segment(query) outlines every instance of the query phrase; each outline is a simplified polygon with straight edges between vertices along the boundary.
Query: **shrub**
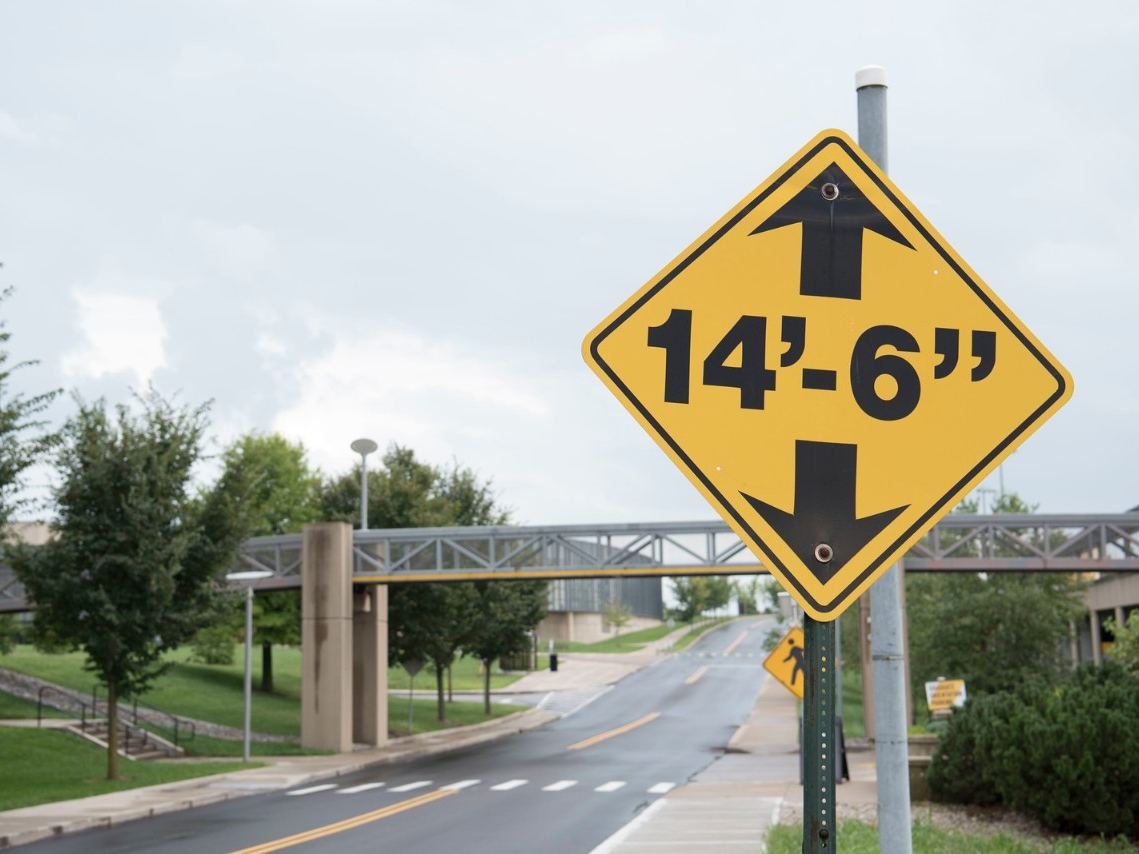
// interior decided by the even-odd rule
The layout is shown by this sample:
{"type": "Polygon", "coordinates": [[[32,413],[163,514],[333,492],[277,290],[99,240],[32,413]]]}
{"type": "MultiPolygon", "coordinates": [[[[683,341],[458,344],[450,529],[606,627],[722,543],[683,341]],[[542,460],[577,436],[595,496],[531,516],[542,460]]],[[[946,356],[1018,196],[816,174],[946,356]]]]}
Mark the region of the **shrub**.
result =
{"type": "Polygon", "coordinates": [[[992,782],[988,779],[978,753],[977,734],[988,727],[994,701],[999,699],[999,695],[981,695],[970,697],[965,707],[956,711],[938,742],[928,773],[928,779],[934,800],[961,803],[968,803],[986,806],[1000,803],[1000,796],[992,782]]]}
{"type": "Polygon", "coordinates": [[[1054,687],[1040,681],[1024,685],[1018,692],[976,697],[952,718],[949,729],[939,744],[930,772],[930,785],[938,799],[982,804],[997,802],[1039,818],[1047,827],[1065,832],[1139,836],[1139,681],[1110,661],[1100,668],[1081,668],[1054,687]]]}
{"type": "Polygon", "coordinates": [[[234,630],[227,626],[211,626],[198,631],[192,640],[192,653],[189,660],[198,661],[210,665],[231,665],[234,661],[234,630]]]}

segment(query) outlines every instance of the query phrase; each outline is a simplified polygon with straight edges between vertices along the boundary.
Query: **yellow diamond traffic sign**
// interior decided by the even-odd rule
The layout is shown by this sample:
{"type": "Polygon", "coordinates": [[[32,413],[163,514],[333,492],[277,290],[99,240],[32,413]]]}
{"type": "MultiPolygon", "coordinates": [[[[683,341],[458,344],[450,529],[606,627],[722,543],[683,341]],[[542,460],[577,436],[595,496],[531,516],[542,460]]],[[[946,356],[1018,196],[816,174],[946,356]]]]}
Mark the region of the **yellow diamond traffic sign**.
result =
{"type": "Polygon", "coordinates": [[[784,636],[763,663],[764,668],[779,682],[795,695],[801,701],[804,695],[805,669],[805,637],[803,629],[795,625],[784,636]]]}
{"type": "Polygon", "coordinates": [[[833,129],[820,134],[596,327],[583,344],[584,359],[811,617],[831,621],[1072,395],[1072,378],[848,136],[833,129]]]}

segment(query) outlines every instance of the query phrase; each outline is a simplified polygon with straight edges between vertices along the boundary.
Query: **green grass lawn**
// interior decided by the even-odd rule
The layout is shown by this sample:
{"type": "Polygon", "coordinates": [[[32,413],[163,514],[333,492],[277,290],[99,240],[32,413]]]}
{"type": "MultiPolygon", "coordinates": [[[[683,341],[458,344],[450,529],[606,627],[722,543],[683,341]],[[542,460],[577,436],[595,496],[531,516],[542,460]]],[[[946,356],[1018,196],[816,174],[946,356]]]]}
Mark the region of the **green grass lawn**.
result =
{"type": "MultiPolygon", "coordinates": [[[[37,702],[0,692],[0,721],[7,720],[28,720],[37,718],[37,702]]],[[[61,718],[69,716],[54,709],[45,707],[42,712],[42,718],[61,718]]]]}
{"type": "Polygon", "coordinates": [[[244,767],[241,763],[223,762],[193,763],[141,762],[121,761],[120,772],[124,779],[117,781],[106,781],[106,754],[104,750],[73,735],[54,731],[0,726],[0,754],[3,758],[4,773],[0,775],[0,811],[38,804],[66,800],[236,770],[244,767]]]}
{"type": "MultiPolygon", "coordinates": [[[[913,825],[912,837],[914,854],[1038,854],[1043,851],[1053,854],[1108,854],[1133,851],[1134,847],[1124,840],[1114,841],[1063,839],[1042,849],[1038,841],[1018,838],[1005,833],[995,835],[973,834],[939,829],[921,820],[913,825]]],[[[877,828],[859,821],[840,822],[833,846],[844,854],[878,854],[879,849],[877,828]]],[[[771,854],[799,854],[802,850],[802,825],[794,824],[773,826],[767,835],[767,851],[771,854]]]]}
{"type": "MultiPolygon", "coordinates": [[[[240,729],[243,725],[244,693],[243,661],[225,667],[188,662],[188,651],[179,650],[171,654],[172,666],[142,699],[145,704],[180,716],[217,723],[240,729]]],[[[300,656],[298,648],[279,648],[274,650],[274,693],[267,695],[254,690],[251,715],[253,732],[300,737],[300,656]]],[[[88,698],[96,681],[93,674],[83,669],[83,653],[49,655],[21,645],[11,654],[0,657],[0,666],[52,681],[88,698]]],[[[493,703],[491,716],[484,716],[480,702],[458,702],[447,705],[447,724],[437,722],[434,673],[425,671],[416,678],[413,722],[415,734],[453,725],[467,725],[519,711],[518,707],[493,703]]],[[[200,755],[241,756],[241,742],[196,735],[191,741],[180,740],[190,753],[200,755]]],[[[407,734],[407,698],[393,692],[388,698],[390,727],[394,735],[407,734]]],[[[465,659],[455,670],[454,690],[474,690],[482,687],[477,662],[465,659]]],[[[307,751],[286,742],[253,743],[252,752],[258,755],[280,755],[307,751]]],[[[35,703],[24,705],[9,697],[0,708],[11,708],[10,717],[35,717],[35,703]]],[[[491,684],[507,684],[518,676],[495,676],[491,684]]],[[[169,727],[159,727],[158,732],[169,739],[173,734],[169,727]]],[[[404,691],[407,687],[407,674],[401,670],[404,691]]],[[[260,675],[254,667],[254,685],[260,675]]]]}
{"type": "Polygon", "coordinates": [[[673,632],[688,627],[690,631],[675,644],[674,650],[683,649],[708,630],[732,618],[728,617],[720,617],[689,623],[680,623],[670,626],[666,623],[653,627],[623,634],[592,643],[585,643],[565,641],[555,641],[555,652],[622,653],[633,652],[659,640],[673,632]]]}

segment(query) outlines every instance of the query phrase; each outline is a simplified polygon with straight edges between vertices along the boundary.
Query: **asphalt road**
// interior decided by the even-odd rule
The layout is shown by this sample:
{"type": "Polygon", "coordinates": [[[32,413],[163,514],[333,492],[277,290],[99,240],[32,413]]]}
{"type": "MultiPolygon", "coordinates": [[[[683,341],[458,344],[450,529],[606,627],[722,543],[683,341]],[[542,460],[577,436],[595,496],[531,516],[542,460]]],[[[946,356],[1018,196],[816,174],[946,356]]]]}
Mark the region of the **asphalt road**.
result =
{"type": "Polygon", "coordinates": [[[265,854],[286,849],[328,852],[531,852],[589,852],[634,818],[641,810],[715,761],[750,713],[763,678],[763,617],[738,621],[711,632],[686,652],[669,656],[632,675],[579,710],[544,727],[482,746],[399,765],[386,765],[298,790],[259,795],[26,846],[27,854],[136,852],[265,854]]]}

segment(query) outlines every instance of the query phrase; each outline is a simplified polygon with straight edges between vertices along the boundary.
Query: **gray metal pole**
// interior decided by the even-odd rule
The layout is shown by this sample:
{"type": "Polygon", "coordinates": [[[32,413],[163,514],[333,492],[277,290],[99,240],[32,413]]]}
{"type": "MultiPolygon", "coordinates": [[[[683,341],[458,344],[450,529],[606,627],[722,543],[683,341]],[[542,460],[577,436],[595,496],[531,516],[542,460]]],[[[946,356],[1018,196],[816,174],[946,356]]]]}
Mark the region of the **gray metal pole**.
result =
{"type": "MultiPolygon", "coordinates": [[[[900,588],[903,580],[901,562],[886,571],[870,589],[874,711],[876,734],[876,774],[877,778],[879,843],[881,854],[912,854],[912,841],[906,709],[906,684],[900,588]]],[[[887,148],[887,85],[885,68],[870,66],[856,72],[859,145],[884,172],[888,171],[887,148]]]]}
{"type": "Polygon", "coordinates": [[[252,647],[252,617],[253,595],[252,583],[246,587],[245,632],[244,691],[244,721],[243,744],[243,762],[248,763],[250,759],[252,675],[251,667],[252,647]]]}
{"type": "Polygon", "coordinates": [[[361,453],[361,530],[367,530],[368,526],[367,509],[368,505],[367,482],[367,463],[366,465],[367,454],[361,453]]]}

